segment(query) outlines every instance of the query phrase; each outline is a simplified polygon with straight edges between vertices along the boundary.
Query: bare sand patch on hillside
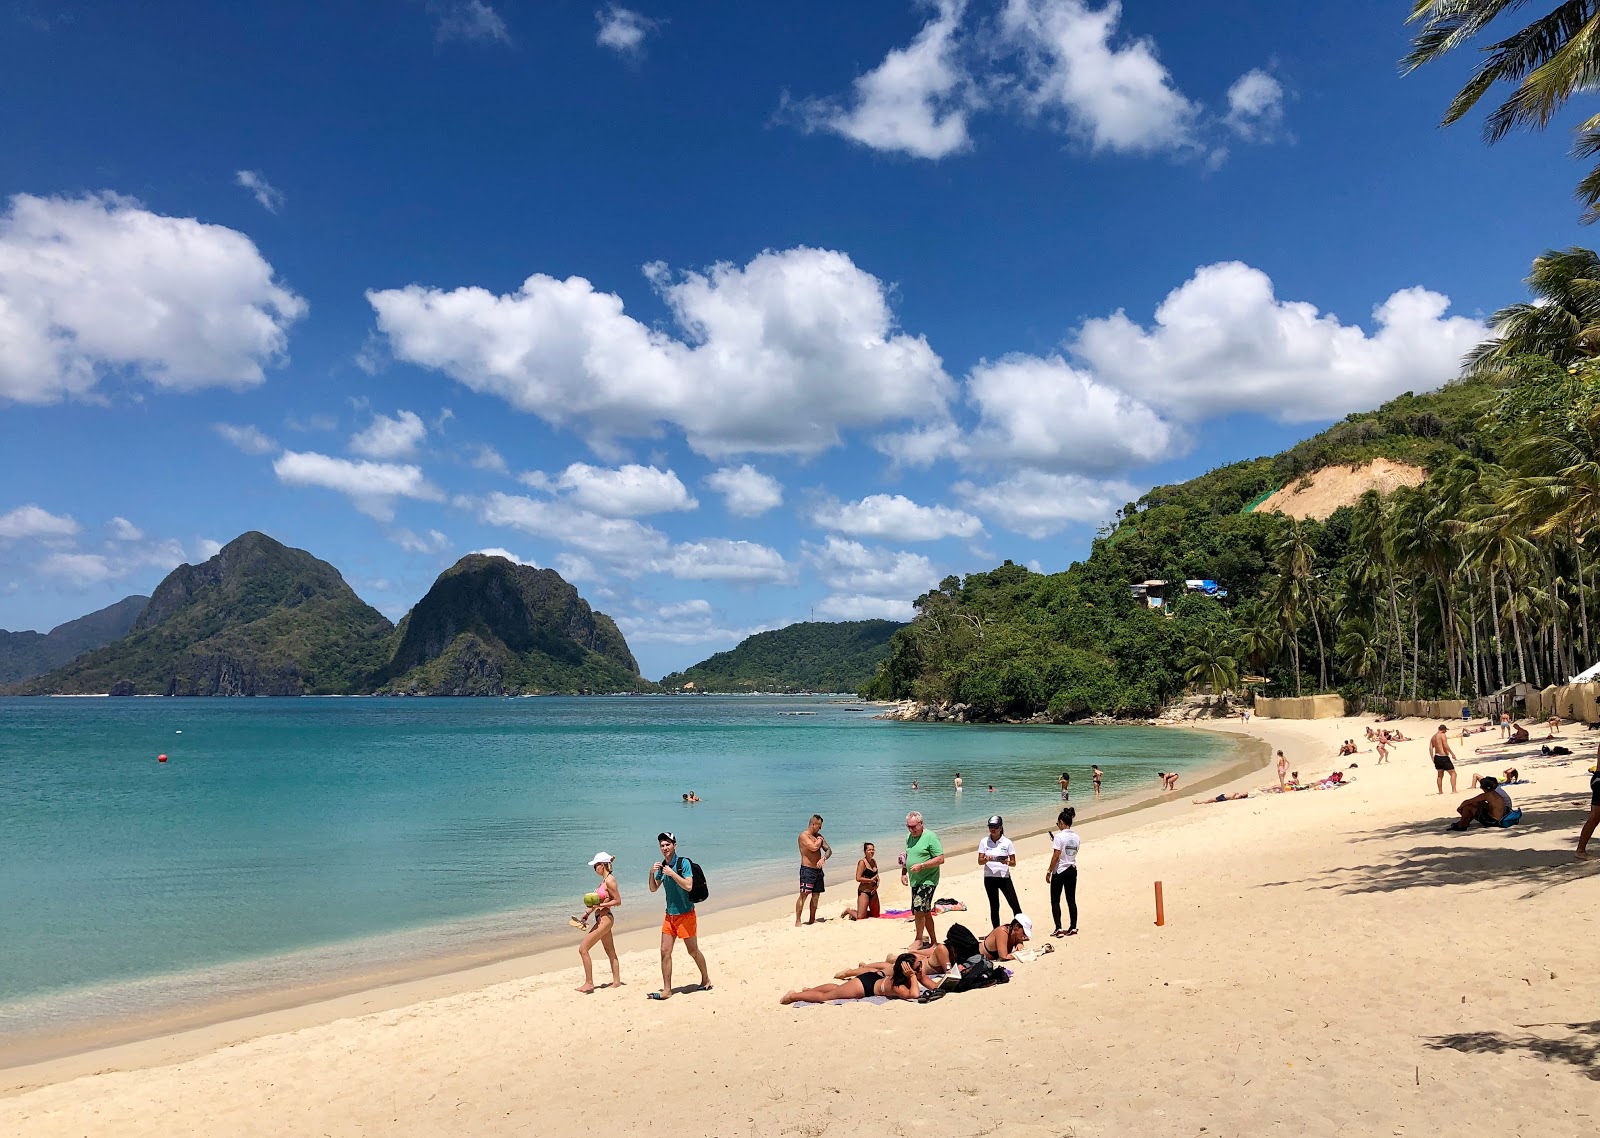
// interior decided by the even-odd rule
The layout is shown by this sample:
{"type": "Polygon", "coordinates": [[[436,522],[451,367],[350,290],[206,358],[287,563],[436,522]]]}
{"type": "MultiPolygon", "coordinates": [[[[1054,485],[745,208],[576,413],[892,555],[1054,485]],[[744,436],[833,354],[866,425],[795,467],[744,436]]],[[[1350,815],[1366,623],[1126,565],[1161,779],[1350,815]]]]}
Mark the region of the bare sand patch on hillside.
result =
{"type": "Polygon", "coordinates": [[[1278,490],[1255,507],[1253,512],[1279,512],[1294,518],[1324,520],[1341,507],[1354,504],[1368,489],[1386,494],[1402,486],[1417,486],[1426,479],[1426,471],[1419,467],[1386,459],[1376,459],[1361,466],[1334,466],[1321,469],[1278,490]]]}

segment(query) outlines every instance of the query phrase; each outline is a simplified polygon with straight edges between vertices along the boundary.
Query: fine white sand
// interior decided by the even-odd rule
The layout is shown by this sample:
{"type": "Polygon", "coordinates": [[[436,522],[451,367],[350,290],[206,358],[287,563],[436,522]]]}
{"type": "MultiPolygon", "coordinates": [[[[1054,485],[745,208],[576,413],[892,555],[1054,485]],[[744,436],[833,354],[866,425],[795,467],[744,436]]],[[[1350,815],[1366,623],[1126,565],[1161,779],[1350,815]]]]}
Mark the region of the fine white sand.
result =
{"type": "MultiPolygon", "coordinates": [[[[0,1135],[332,1134],[973,1135],[1423,1135],[1458,1129],[1497,1135],[1592,1135],[1600,1131],[1599,863],[1577,863],[1571,850],[1588,801],[1589,732],[1566,728],[1573,761],[1516,760],[1530,784],[1510,789],[1528,817],[1513,830],[1446,832],[1472,773],[1499,772],[1500,759],[1473,764],[1469,738],[1457,795],[1436,796],[1423,721],[1411,720],[1389,766],[1364,749],[1347,788],[1193,806],[1182,789],[1169,805],[1081,827],[1080,937],[1052,941],[1055,953],[1018,966],[1011,984],[926,1005],[779,1007],[780,994],[908,943],[911,926],[889,920],[792,928],[792,900],[712,916],[702,926],[715,989],[658,1004],[644,997],[659,982],[654,933],[623,936],[625,988],[579,996],[575,953],[513,965],[1,1073],[0,1135]],[[1153,925],[1152,885],[1165,883],[1166,927],[1153,925]]],[[[1251,721],[1248,731],[1285,750],[1303,778],[1333,769],[1339,739],[1362,736],[1365,720],[1251,721]]],[[[1017,878],[1026,909],[1047,935],[1046,838],[1021,841],[1017,878]]],[[[940,893],[968,901],[964,922],[981,934],[988,922],[972,856],[947,869],[940,893]]],[[[835,919],[848,898],[846,835],[830,835],[841,850],[824,912],[835,919]]],[[[624,880],[628,905],[655,904],[639,885],[624,880]]],[[[693,981],[693,967],[679,951],[677,982],[693,981]]],[[[1239,784],[1251,790],[1275,780],[1261,771],[1239,784]]],[[[891,882],[884,900],[901,905],[906,892],[891,882]]]]}

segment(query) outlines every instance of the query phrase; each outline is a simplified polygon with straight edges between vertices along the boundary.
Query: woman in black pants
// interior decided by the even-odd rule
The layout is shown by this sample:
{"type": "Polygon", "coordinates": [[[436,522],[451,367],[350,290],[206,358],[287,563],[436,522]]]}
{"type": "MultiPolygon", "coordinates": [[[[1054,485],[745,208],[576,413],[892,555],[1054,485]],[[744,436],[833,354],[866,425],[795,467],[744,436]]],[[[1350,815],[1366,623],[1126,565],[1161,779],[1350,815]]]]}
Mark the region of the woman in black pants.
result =
{"type": "Polygon", "coordinates": [[[1011,870],[1016,864],[1016,850],[1013,842],[1003,834],[1003,818],[997,814],[988,820],[989,834],[979,843],[978,862],[983,869],[985,888],[988,896],[992,927],[999,927],[999,899],[1003,893],[1012,909],[1014,916],[1021,911],[1014,884],[1011,878],[1011,870]]]}
{"type": "Polygon", "coordinates": [[[1071,829],[1075,816],[1075,810],[1069,807],[1063,809],[1058,817],[1058,830],[1052,837],[1052,857],[1045,877],[1050,886],[1052,913],[1055,927],[1053,937],[1077,935],[1078,910],[1076,899],[1077,875],[1076,859],[1080,844],[1079,836],[1071,829]],[[1061,924],[1061,900],[1064,893],[1066,898],[1070,921],[1069,927],[1063,931],[1061,924]]]}

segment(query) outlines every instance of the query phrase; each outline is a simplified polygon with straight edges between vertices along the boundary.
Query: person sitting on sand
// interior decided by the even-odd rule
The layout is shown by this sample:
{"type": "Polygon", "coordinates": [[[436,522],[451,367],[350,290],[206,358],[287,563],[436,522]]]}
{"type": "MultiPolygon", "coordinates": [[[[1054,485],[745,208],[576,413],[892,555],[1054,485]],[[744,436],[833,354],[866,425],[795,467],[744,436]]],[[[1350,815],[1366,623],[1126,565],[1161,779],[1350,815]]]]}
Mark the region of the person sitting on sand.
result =
{"type": "Polygon", "coordinates": [[[1483,776],[1480,781],[1481,793],[1463,801],[1458,808],[1459,820],[1450,826],[1450,830],[1465,831],[1475,822],[1486,827],[1498,827],[1503,819],[1513,808],[1511,797],[1494,776],[1483,776]]]}
{"type": "Polygon", "coordinates": [[[863,855],[856,867],[855,878],[858,888],[855,910],[845,909],[842,914],[845,919],[856,920],[879,916],[881,911],[878,896],[880,873],[876,863],[874,843],[868,842],[863,844],[863,855]]]}
{"type": "Polygon", "coordinates": [[[1529,743],[1531,737],[1527,727],[1515,721],[1512,725],[1512,730],[1507,742],[1513,744],[1529,743]]]}
{"type": "Polygon", "coordinates": [[[1205,798],[1192,800],[1193,804],[1209,804],[1250,798],[1250,795],[1246,792],[1236,792],[1231,794],[1224,793],[1220,793],[1213,798],[1205,798]]]}
{"type": "Polygon", "coordinates": [[[824,1003],[833,1000],[853,1000],[881,996],[893,999],[916,1000],[925,986],[920,977],[921,965],[916,956],[908,951],[895,958],[891,975],[875,970],[857,970],[855,975],[839,983],[825,984],[786,993],[779,1002],[785,1005],[800,1002],[824,1003]]]}
{"type": "Polygon", "coordinates": [[[1368,741],[1376,741],[1377,737],[1377,732],[1370,725],[1366,727],[1365,734],[1368,741]]]}

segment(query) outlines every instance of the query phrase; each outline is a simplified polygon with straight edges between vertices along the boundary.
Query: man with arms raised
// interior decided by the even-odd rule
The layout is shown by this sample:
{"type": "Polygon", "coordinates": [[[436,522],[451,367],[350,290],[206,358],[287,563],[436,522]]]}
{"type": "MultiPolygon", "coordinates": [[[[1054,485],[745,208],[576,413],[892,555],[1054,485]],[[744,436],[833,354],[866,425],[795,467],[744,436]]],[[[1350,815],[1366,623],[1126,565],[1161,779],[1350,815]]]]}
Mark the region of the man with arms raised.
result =
{"type": "Polygon", "coordinates": [[[648,994],[650,999],[665,1000],[672,996],[672,957],[675,941],[681,939],[700,972],[699,990],[708,992],[712,988],[705,959],[698,946],[697,933],[697,917],[691,894],[693,887],[693,869],[689,858],[677,854],[675,834],[664,831],[657,836],[662,859],[652,866],[648,882],[649,892],[666,891],[666,914],[662,925],[660,951],[663,985],[661,991],[648,994]]]}
{"type": "Polygon", "coordinates": [[[918,812],[911,812],[906,819],[907,830],[906,851],[902,864],[902,884],[909,884],[911,891],[911,907],[915,928],[916,941],[912,948],[928,948],[938,943],[933,910],[935,895],[944,858],[942,846],[936,835],[925,827],[923,816],[918,812]]]}
{"type": "Polygon", "coordinates": [[[800,857],[799,890],[795,913],[795,926],[799,928],[802,910],[809,895],[810,906],[807,924],[816,924],[818,900],[825,890],[824,865],[833,852],[822,834],[823,818],[819,815],[813,814],[806,829],[798,835],[798,844],[800,857]]]}

